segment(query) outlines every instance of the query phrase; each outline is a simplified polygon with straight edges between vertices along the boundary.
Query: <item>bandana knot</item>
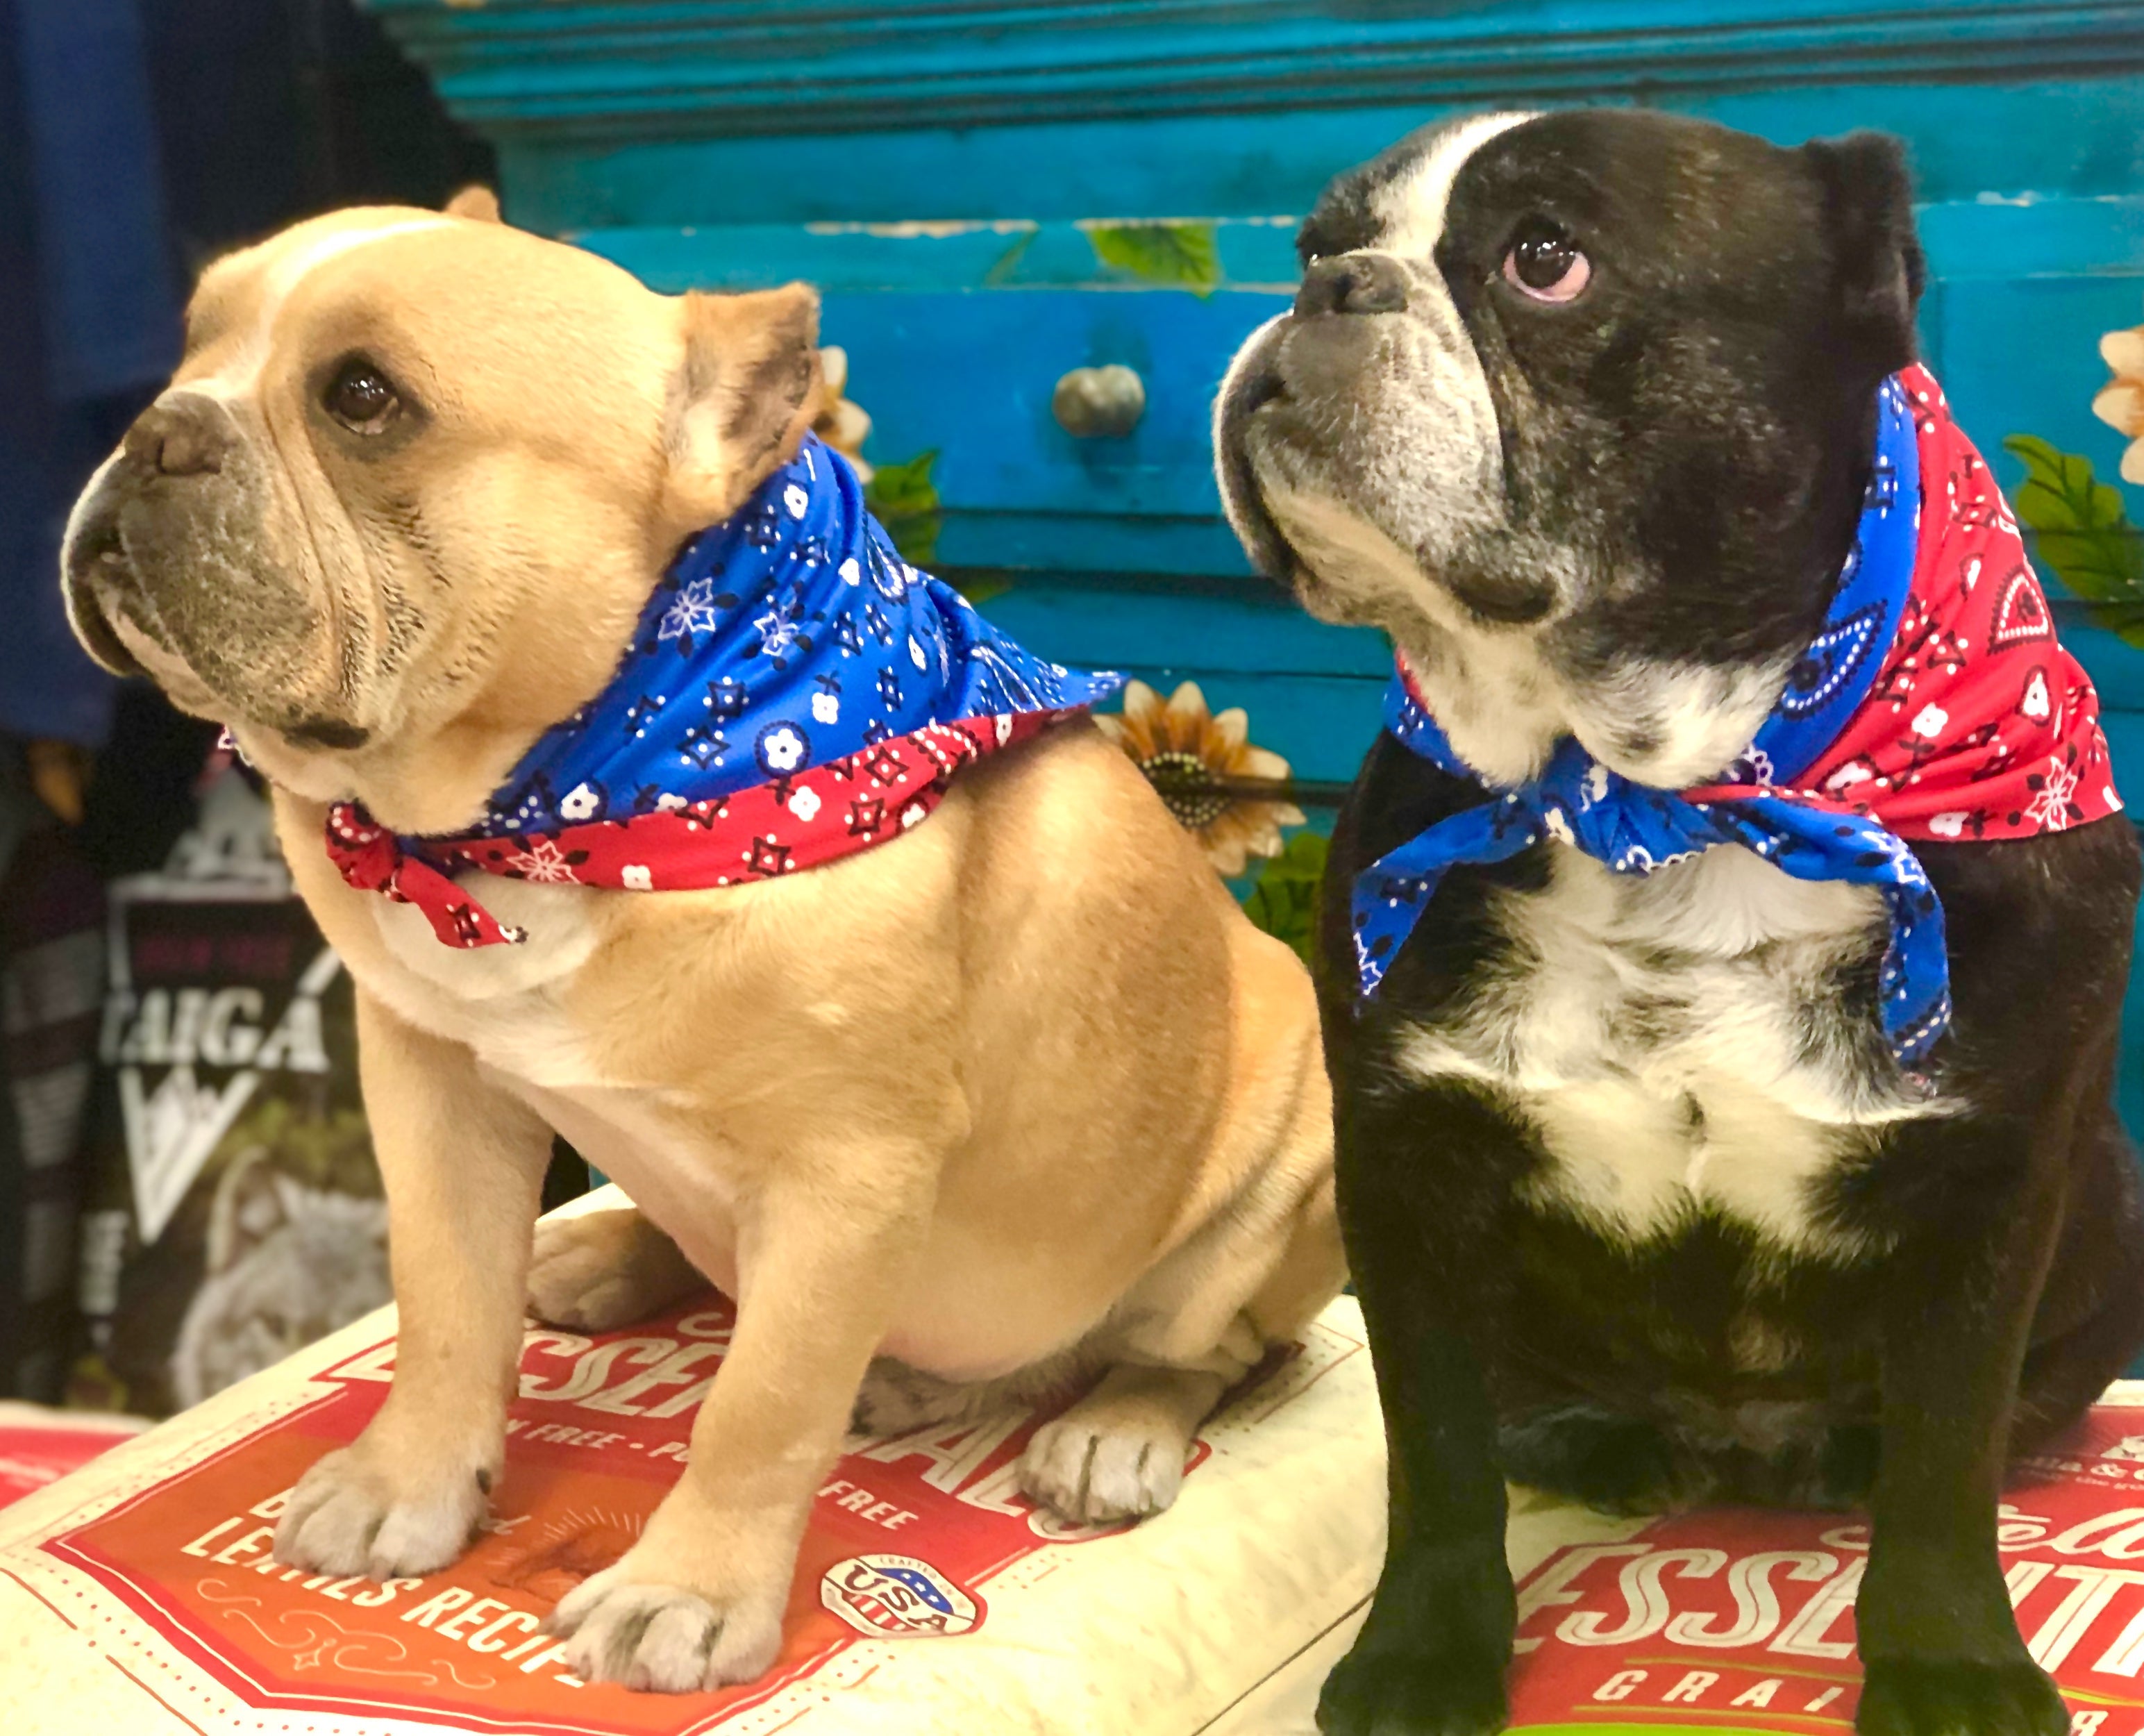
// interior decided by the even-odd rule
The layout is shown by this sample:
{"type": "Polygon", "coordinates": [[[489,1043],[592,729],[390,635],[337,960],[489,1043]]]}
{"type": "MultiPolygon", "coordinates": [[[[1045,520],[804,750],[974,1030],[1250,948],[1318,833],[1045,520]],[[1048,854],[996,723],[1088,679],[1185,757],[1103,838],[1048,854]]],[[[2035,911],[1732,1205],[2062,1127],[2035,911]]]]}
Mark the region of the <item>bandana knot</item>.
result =
{"type": "Polygon", "coordinates": [[[1901,1067],[1918,1067],[1948,1027],[1952,1015],[1943,910],[1909,841],[2035,837],[2119,812],[2094,690],[2082,668],[2061,646],[2009,509],[1980,455],[1954,424],[1935,380],[1917,365],[1885,382],[1879,395],[1875,455],[1860,520],[1824,625],[1789,671],[1784,690],[1749,749],[1713,783],[1676,793],[1633,783],[1565,739],[1539,776],[1517,788],[1493,788],[1463,763],[1437,725],[1403,656],[1386,698],[1385,727],[1404,746],[1451,773],[1483,785],[1487,801],[1441,820],[1363,870],[1352,889],[1353,937],[1361,996],[1372,997],[1449,868],[1501,862],[1548,838],[1622,874],[1650,874],[1725,843],[1743,845],[1795,878],[1869,886],[1888,908],[1888,934],[1878,982],[1883,1029],[1901,1067]]]}

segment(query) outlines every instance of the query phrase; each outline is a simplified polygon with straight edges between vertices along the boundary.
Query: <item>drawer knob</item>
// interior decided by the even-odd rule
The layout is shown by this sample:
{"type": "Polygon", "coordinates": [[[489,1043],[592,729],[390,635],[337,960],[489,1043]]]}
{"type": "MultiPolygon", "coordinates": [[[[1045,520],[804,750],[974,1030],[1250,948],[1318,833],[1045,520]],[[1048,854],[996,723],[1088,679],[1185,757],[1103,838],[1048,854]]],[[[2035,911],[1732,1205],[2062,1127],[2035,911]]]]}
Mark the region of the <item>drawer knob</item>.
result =
{"type": "Polygon", "coordinates": [[[1056,384],[1052,398],[1052,411],[1060,425],[1075,438],[1121,437],[1133,431],[1146,405],[1144,384],[1136,371],[1118,363],[1097,367],[1081,367],[1065,373],[1056,384]]]}

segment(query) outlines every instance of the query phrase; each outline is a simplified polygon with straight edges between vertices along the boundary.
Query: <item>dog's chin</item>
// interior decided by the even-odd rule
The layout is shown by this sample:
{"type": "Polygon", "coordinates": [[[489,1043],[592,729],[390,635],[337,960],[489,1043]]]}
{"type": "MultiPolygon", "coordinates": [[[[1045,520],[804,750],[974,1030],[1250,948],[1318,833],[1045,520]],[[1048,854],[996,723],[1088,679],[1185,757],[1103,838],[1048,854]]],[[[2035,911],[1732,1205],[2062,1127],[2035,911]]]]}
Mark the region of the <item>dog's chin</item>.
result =
{"type": "Polygon", "coordinates": [[[201,719],[222,722],[232,710],[227,700],[196,674],[184,656],[141,626],[122,609],[112,608],[102,616],[129,667],[117,669],[115,673],[141,674],[152,681],[178,710],[201,719]]]}
{"type": "MultiPolygon", "coordinates": [[[[1418,631],[1425,620],[1440,630],[1473,632],[1536,629],[1559,615],[1565,599],[1552,580],[1518,565],[1491,565],[1458,555],[1444,560],[1412,548],[1330,485],[1304,485],[1262,475],[1258,498],[1270,543],[1286,550],[1289,582],[1307,612],[1335,624],[1377,626],[1403,642],[1418,631]]],[[[1505,540],[1492,531],[1470,540],[1495,545],[1505,540]]]]}
{"type": "Polygon", "coordinates": [[[1389,631],[1389,610],[1344,584],[1333,583],[1298,560],[1288,584],[1300,607],[1313,618],[1331,625],[1351,628],[1367,627],[1389,631]]]}
{"type": "Polygon", "coordinates": [[[122,640],[90,586],[70,579],[65,593],[68,619],[77,638],[92,660],[110,674],[124,678],[145,674],[147,670],[122,640]]]}

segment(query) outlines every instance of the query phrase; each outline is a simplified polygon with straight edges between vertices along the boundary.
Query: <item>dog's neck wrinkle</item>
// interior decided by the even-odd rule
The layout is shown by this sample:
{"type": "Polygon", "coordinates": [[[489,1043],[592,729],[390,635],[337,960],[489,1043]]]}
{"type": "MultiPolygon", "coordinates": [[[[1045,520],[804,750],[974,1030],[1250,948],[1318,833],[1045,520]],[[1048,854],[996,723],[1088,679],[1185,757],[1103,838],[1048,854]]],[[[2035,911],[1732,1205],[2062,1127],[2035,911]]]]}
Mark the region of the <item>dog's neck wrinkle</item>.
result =
{"type": "Polygon", "coordinates": [[[277,732],[245,724],[231,726],[242,755],[275,787],[304,801],[327,803],[350,801],[361,803],[375,820],[405,836],[446,835],[466,830],[484,813],[485,800],[543,731],[504,733],[491,729],[467,730],[454,725],[349,751],[308,750],[289,743],[277,732]]]}
{"type": "Polygon", "coordinates": [[[483,817],[489,799],[549,726],[509,729],[462,719],[411,746],[390,752],[356,781],[355,796],[380,823],[404,836],[452,835],[466,832],[483,817]],[[467,769],[442,774],[441,766],[467,769]]]}
{"type": "MultiPolygon", "coordinates": [[[[380,751],[349,756],[355,793],[377,821],[404,836],[449,836],[465,833],[485,817],[489,802],[547,733],[594,702],[616,681],[627,660],[643,611],[674,558],[667,551],[658,564],[645,555],[600,584],[600,594],[556,599],[518,594],[495,613],[483,631],[496,634],[500,617],[549,619],[563,629],[493,668],[469,699],[435,724],[419,719],[387,733],[380,751]]],[[[596,575],[586,575],[583,584],[596,589],[596,575]]]]}
{"type": "MultiPolygon", "coordinates": [[[[365,747],[346,751],[307,750],[258,725],[232,725],[241,750],[271,783],[310,801],[361,803],[377,822],[404,837],[449,836],[466,832],[484,817],[489,801],[546,733],[604,692],[625,659],[639,610],[636,604],[616,637],[616,649],[598,671],[593,657],[563,703],[555,686],[543,705],[534,709],[502,691],[504,671],[499,671],[471,700],[438,723],[408,719],[379,730],[365,747]]],[[[598,642],[584,616],[576,625],[583,644],[598,642]]]]}

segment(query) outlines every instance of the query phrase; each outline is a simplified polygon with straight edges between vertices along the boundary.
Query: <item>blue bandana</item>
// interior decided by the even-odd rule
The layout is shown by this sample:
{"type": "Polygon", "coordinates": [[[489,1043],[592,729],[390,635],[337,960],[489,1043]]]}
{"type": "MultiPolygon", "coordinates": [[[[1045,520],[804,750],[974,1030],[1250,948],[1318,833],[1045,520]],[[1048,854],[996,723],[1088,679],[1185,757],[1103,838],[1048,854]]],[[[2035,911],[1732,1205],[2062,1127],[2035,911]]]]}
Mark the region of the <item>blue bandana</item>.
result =
{"type": "Polygon", "coordinates": [[[326,818],[326,848],[347,883],[420,907],[443,943],[470,948],[522,940],[452,877],[468,868],[512,878],[650,892],[721,887],[785,874],[887,841],[928,817],[960,769],[1077,713],[1122,685],[1115,674],[1075,672],[1038,658],[990,627],[951,586],[906,564],[865,506],[854,473],[840,456],[807,435],[794,460],[771,475],[738,512],[687,544],[650,597],[616,674],[598,697],[540,739],[504,782],[474,828],[455,837],[395,838],[355,803],[335,804],[326,818]]]}
{"type": "MultiPolygon", "coordinates": [[[[1890,929],[1879,977],[1883,1027],[1901,1067],[1917,1067],[1948,1025],[1950,1006],[1943,910],[1911,847],[1872,815],[1823,792],[1799,788],[1863,710],[1898,629],[1915,575],[1923,494],[1914,420],[1899,382],[1893,379],[1880,391],[1875,460],[1856,536],[1823,628],[1790,674],[1785,689],[1744,755],[1716,784],[1680,794],[1633,783],[1595,760],[1574,739],[1562,741],[1538,778],[1440,822],[1395,848],[1357,876],[1352,899],[1360,992],[1372,997],[1451,867],[1501,862],[1548,837],[1582,851],[1619,873],[1645,875],[1723,843],[1744,845],[1794,878],[1871,886],[1883,894],[1890,929]]],[[[1459,758],[1402,672],[1386,696],[1385,727],[1403,746],[1452,774],[1487,784],[1459,758]]]]}
{"type": "Polygon", "coordinates": [[[620,669],[596,700],[539,739],[504,783],[474,832],[484,836],[536,833],[681,808],[817,767],[937,723],[1087,707],[1118,690],[1120,675],[1072,671],[1036,657],[991,627],[952,586],[906,564],[865,505],[853,470],[815,437],[806,436],[795,460],[771,475],[739,511],[687,545],[650,599],[620,669]]]}

